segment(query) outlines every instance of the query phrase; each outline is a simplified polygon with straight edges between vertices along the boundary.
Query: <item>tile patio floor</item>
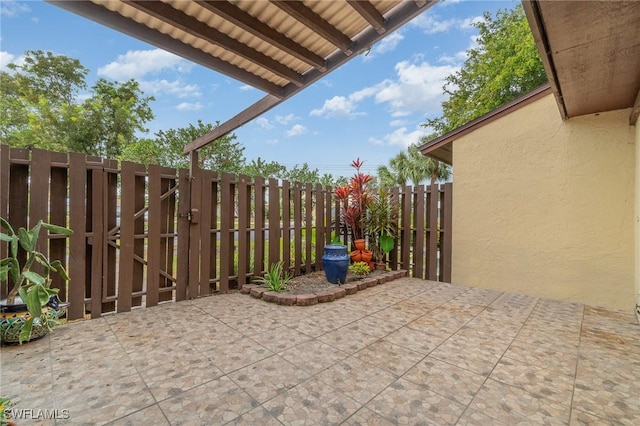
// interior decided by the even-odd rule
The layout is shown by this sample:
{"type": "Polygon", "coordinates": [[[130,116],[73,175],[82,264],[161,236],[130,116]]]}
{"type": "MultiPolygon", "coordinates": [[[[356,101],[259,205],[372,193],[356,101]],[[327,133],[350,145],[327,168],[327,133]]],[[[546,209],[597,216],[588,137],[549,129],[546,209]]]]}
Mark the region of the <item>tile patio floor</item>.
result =
{"type": "MultiPolygon", "coordinates": [[[[300,424],[390,425],[394,424],[475,425],[550,424],[640,424],[640,329],[633,315],[580,305],[488,290],[403,278],[330,303],[306,307],[281,307],[239,294],[221,295],[64,325],[43,339],[21,347],[4,347],[1,351],[0,394],[11,396],[17,408],[68,410],[69,420],[57,420],[57,424],[170,425],[256,424],[261,425],[300,424]]],[[[54,420],[20,420],[17,424],[54,424],[54,420]]]]}

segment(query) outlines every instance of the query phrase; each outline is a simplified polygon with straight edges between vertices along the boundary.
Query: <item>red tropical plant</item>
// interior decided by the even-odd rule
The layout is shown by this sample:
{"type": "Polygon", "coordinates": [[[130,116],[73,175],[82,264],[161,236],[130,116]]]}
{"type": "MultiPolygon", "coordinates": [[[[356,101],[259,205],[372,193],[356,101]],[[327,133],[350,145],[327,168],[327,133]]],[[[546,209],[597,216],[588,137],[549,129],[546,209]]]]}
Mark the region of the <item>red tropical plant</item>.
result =
{"type": "Polygon", "coordinates": [[[361,172],[361,167],[365,163],[358,158],[350,164],[357,170],[347,185],[337,187],[334,192],[336,198],[342,202],[341,213],[341,217],[344,223],[351,230],[352,247],[355,240],[364,238],[363,221],[368,206],[370,202],[370,190],[367,184],[374,179],[371,175],[361,172]]]}

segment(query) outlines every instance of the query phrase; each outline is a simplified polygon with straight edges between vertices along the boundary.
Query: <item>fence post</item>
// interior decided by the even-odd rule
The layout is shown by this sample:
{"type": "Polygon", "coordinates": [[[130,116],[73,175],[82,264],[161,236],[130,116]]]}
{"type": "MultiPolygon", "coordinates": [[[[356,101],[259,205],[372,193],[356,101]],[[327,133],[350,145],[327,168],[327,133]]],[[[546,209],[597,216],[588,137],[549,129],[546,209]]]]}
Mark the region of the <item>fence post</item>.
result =
{"type": "Polygon", "coordinates": [[[201,172],[198,163],[198,151],[194,150],[189,153],[190,157],[190,172],[189,174],[191,183],[190,188],[190,202],[189,217],[190,221],[189,246],[189,283],[187,291],[187,298],[192,299],[198,297],[199,293],[200,275],[200,215],[201,205],[202,183],[201,172]]]}

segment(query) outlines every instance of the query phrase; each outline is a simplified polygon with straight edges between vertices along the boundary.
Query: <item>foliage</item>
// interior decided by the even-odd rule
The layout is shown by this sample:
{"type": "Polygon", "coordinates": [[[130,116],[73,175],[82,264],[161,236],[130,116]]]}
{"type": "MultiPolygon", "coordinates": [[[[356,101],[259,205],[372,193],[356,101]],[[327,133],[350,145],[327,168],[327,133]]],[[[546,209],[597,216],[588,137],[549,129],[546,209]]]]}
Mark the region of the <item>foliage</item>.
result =
{"type": "Polygon", "coordinates": [[[364,163],[358,158],[350,164],[356,170],[349,183],[343,186],[335,187],[334,194],[339,201],[344,204],[346,202],[348,206],[341,205],[341,219],[345,224],[351,231],[352,247],[355,240],[364,238],[363,219],[365,217],[368,206],[370,202],[370,183],[373,178],[372,176],[361,172],[361,168],[364,163]]]}
{"type": "Polygon", "coordinates": [[[69,133],[68,150],[114,159],[120,156],[124,148],[137,140],[135,132],[146,132],[145,124],[155,117],[148,103],[155,99],[151,97],[144,97],[137,81],[132,79],[123,83],[107,81],[101,77],[92,88],[94,94],[81,105],[77,110],[80,116],[73,120],[76,125],[74,133],[69,133]]]}
{"type": "Polygon", "coordinates": [[[422,155],[416,144],[411,144],[407,150],[399,153],[389,161],[389,167],[381,166],[378,169],[378,176],[382,186],[390,187],[397,185],[406,185],[408,180],[414,185],[418,185],[424,180],[429,178],[431,184],[449,179],[451,175],[451,170],[449,166],[436,160],[422,155]]]}
{"type": "Polygon", "coordinates": [[[270,291],[281,292],[284,288],[291,278],[288,271],[283,271],[283,262],[279,261],[271,265],[268,270],[264,277],[256,279],[256,283],[257,282],[266,286],[270,291]]]}
{"type": "Polygon", "coordinates": [[[11,419],[10,412],[10,408],[14,405],[10,398],[2,396],[0,396],[0,425],[5,425],[6,423],[5,419],[11,419]]]}
{"type": "Polygon", "coordinates": [[[9,256],[0,261],[0,281],[10,280],[13,286],[7,297],[7,304],[13,304],[18,295],[26,305],[31,317],[24,323],[20,336],[20,343],[28,341],[32,330],[34,319],[38,318],[40,324],[50,330],[50,326],[42,311],[42,307],[47,304],[52,296],[57,297],[59,289],[51,288],[51,272],[57,272],[64,281],[70,280],[60,260],[51,261],[42,253],[38,251],[38,239],[42,228],[57,234],[68,236],[73,233],[70,229],[46,223],[39,221],[34,227],[29,230],[21,227],[17,233],[5,219],[0,218],[0,227],[5,229],[7,233],[0,232],[0,240],[9,244],[9,256]],[[45,270],[41,273],[33,270],[36,262],[45,270]],[[20,259],[24,259],[21,266],[20,259]]]}
{"type": "Polygon", "coordinates": [[[360,261],[361,262],[355,262],[349,265],[348,268],[351,273],[358,275],[365,275],[369,274],[370,270],[368,263],[360,261]]]}
{"type": "Polygon", "coordinates": [[[373,253],[373,257],[376,262],[382,262],[384,259],[384,255],[393,249],[394,240],[397,235],[399,204],[397,199],[387,188],[381,187],[372,197],[364,220],[364,224],[369,236],[369,246],[373,253]]]}
{"type": "Polygon", "coordinates": [[[124,83],[114,83],[100,78],[82,101],[79,94],[86,91],[87,85],[85,81],[88,71],[78,60],[49,52],[27,50],[24,55],[24,62],[20,64],[8,64],[9,72],[0,71],[0,90],[2,95],[0,103],[0,141],[13,146],[31,146],[58,151],[73,151],[113,158],[120,154],[123,148],[136,140],[135,132],[146,131],[143,125],[154,117],[149,104],[154,97],[144,97],[134,79],[124,83]]]}
{"type": "Polygon", "coordinates": [[[426,141],[449,132],[537,87],[548,81],[525,15],[521,4],[517,5],[513,10],[498,10],[494,19],[488,11],[484,15],[484,19],[474,24],[479,29],[478,46],[467,51],[467,58],[460,70],[447,77],[444,92],[450,97],[441,104],[444,112],[441,117],[427,120],[423,126],[432,128],[433,132],[426,141]]]}
{"type": "MultiPolygon", "coordinates": [[[[147,158],[155,158],[155,163],[163,166],[177,168],[189,168],[189,157],[183,153],[184,146],[219,127],[219,121],[215,125],[198,120],[197,125],[190,124],[185,127],[175,129],[161,130],[155,133],[155,138],[151,145],[143,139],[134,145],[142,144],[142,147],[128,151],[123,157],[132,161],[143,162],[147,158]],[[131,154],[137,151],[143,155],[132,159],[131,154]]],[[[236,140],[238,136],[232,133],[217,139],[210,144],[198,150],[198,161],[201,168],[220,172],[239,173],[244,165],[244,147],[236,140]]]]}
{"type": "Polygon", "coordinates": [[[267,162],[259,157],[257,159],[253,159],[250,163],[243,166],[241,173],[253,177],[260,176],[266,178],[281,178],[285,175],[286,171],[286,167],[276,162],[267,162]]]}

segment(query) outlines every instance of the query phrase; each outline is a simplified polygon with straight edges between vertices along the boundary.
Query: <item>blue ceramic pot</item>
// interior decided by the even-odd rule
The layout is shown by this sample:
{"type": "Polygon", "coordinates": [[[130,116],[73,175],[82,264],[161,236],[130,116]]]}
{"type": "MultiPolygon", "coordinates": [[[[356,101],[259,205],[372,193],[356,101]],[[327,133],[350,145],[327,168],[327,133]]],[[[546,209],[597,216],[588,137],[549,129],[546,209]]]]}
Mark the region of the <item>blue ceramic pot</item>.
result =
{"type": "Polygon", "coordinates": [[[334,244],[325,245],[323,258],[323,266],[327,280],[328,281],[333,284],[345,284],[349,263],[350,263],[346,245],[334,244]]]}

